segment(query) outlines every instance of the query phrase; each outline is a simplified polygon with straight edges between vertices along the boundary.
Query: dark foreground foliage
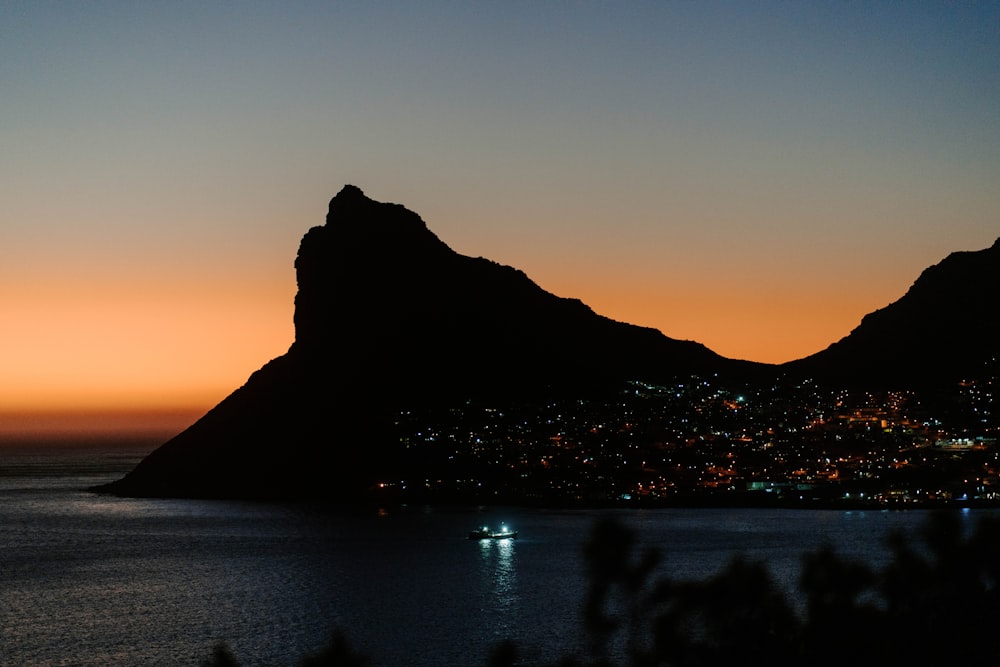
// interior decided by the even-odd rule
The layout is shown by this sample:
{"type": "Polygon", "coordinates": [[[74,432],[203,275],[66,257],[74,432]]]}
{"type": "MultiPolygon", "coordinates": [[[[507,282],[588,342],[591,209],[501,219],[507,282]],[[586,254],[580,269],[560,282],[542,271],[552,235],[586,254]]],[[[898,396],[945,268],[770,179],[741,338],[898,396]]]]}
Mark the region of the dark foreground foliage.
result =
{"type": "MultiPolygon", "coordinates": [[[[1000,664],[1000,518],[986,516],[967,532],[957,512],[931,513],[916,537],[894,532],[887,541],[893,558],[880,570],[839,558],[828,545],[804,555],[799,585],[803,605],[796,607],[762,564],[737,557],[715,575],[702,581],[680,581],[660,572],[661,555],[653,550],[638,551],[634,532],[614,520],[599,521],[585,549],[590,584],[581,615],[587,641],[584,655],[565,656],[558,667],[697,667],[740,664],[797,665],[852,667],[899,665],[910,667],[953,664],[1000,664]]],[[[355,667],[369,664],[342,635],[336,635],[327,649],[300,662],[300,667],[355,667]]],[[[521,658],[517,645],[506,643],[493,648],[488,667],[510,667],[532,663],[521,658]]],[[[201,667],[238,667],[238,663],[223,645],[201,667]]]]}
{"type": "MultiPolygon", "coordinates": [[[[356,652],[346,637],[341,633],[335,633],[326,648],[318,653],[307,656],[300,660],[297,667],[370,667],[371,663],[363,654],[356,652]]],[[[200,667],[240,667],[240,664],[227,645],[219,644],[214,649],[211,657],[200,661],[200,667]]]]}

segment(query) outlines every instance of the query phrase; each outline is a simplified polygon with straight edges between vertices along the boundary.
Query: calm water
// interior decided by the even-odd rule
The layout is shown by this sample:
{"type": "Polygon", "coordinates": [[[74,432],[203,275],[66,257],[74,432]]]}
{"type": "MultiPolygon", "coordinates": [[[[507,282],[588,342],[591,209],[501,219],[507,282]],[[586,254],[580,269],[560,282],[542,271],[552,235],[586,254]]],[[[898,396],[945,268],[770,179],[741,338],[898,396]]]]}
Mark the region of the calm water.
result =
{"type": "Polygon", "coordinates": [[[577,618],[585,586],[581,550],[597,517],[612,513],[640,533],[640,545],[660,548],[666,555],[665,570],[677,577],[703,577],[716,571],[736,553],[767,562],[777,579],[793,587],[801,554],[827,540],[842,554],[880,563],[887,555],[882,539],[890,528],[913,531],[924,518],[921,512],[863,512],[764,510],[549,511],[500,508],[449,509],[414,507],[386,514],[330,514],[304,508],[232,502],[107,499],[82,489],[121,476],[149,449],[83,446],[74,448],[31,449],[0,447],[0,665],[196,665],[224,640],[244,665],[294,666],[301,657],[324,646],[334,628],[345,630],[354,645],[381,665],[482,665],[492,645],[513,638],[531,658],[549,661],[580,646],[577,618]],[[470,542],[463,538],[473,526],[504,520],[521,531],[517,542],[470,542]]]}

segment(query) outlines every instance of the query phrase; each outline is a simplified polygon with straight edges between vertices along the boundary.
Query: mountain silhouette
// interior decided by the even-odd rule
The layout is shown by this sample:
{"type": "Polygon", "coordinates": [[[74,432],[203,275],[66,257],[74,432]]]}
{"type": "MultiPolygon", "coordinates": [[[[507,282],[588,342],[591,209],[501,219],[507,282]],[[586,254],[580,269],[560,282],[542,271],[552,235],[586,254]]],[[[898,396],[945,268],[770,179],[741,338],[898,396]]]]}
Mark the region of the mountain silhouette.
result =
{"type": "Polygon", "coordinates": [[[597,314],[578,300],[558,297],[543,290],[520,271],[489,260],[459,255],[434,235],[419,216],[400,205],[374,201],[349,184],[331,200],[325,225],[307,230],[296,257],[295,339],[287,353],[269,362],[198,421],[149,455],[129,475],[97,490],[125,496],[351,499],[396,464],[392,424],[401,409],[476,400],[530,401],[556,397],[596,395],[617,389],[627,378],[663,381],[692,374],[742,376],[760,371],[764,365],[726,359],[698,343],[672,339],[655,330],[618,322],[597,314]]]}
{"type": "Polygon", "coordinates": [[[666,383],[693,375],[712,376],[719,382],[809,378],[831,385],[910,389],[950,387],[966,377],[996,376],[1000,240],[987,250],[954,253],[923,272],[903,298],[864,317],[859,326],[842,340],[809,357],[777,366],[725,359],[699,343],[672,339],[655,330],[615,321],[597,314],[581,302],[547,293],[516,268],[456,253],[431,232],[419,216],[400,205],[374,201],[349,184],[331,200],[325,224],[307,230],[296,257],[295,339],[287,353],[265,364],[240,387],[191,426],[150,454],[129,475],[96,490],[126,496],[354,500],[382,476],[405,478],[414,462],[401,451],[394,425],[403,410],[460,406],[471,400],[511,405],[563,398],[607,398],[632,379],[666,383]]]}
{"type": "Polygon", "coordinates": [[[996,372],[1000,351],[1000,310],[997,298],[1000,293],[1000,242],[999,238],[989,249],[952,253],[939,263],[924,270],[904,296],[890,305],[866,315],[850,334],[822,351],[805,358],[783,365],[782,369],[793,375],[817,378],[831,384],[877,388],[931,389],[996,372]]]}

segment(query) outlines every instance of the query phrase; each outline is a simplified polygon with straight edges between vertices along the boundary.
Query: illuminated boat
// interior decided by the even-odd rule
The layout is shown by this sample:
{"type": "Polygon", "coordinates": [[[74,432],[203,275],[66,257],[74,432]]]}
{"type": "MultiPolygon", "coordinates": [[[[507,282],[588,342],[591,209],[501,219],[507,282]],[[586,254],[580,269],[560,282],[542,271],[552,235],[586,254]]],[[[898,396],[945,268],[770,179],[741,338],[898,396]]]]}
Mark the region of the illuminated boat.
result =
{"type": "Polygon", "coordinates": [[[473,540],[479,540],[490,539],[494,540],[511,539],[516,539],[518,535],[518,531],[509,529],[506,525],[501,525],[500,530],[493,530],[487,526],[482,527],[472,531],[468,534],[468,539],[473,540]]]}

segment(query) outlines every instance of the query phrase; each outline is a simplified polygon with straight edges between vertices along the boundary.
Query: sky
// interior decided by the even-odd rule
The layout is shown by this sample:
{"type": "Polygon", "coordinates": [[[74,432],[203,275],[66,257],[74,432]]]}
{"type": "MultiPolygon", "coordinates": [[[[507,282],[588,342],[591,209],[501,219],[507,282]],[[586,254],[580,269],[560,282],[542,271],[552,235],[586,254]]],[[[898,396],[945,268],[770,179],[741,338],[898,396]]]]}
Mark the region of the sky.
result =
{"type": "Polygon", "coordinates": [[[520,268],[547,292],[580,299],[601,314],[705,345],[726,357],[778,363],[809,355],[847,335],[866,314],[901,297],[923,269],[955,251],[988,248],[1000,235],[1000,2],[185,2],[9,2],[0,3],[0,432],[138,428],[181,430],[293,343],[294,256],[303,233],[324,221],[328,200],[349,182],[377,200],[404,204],[453,250],[520,268]]]}

